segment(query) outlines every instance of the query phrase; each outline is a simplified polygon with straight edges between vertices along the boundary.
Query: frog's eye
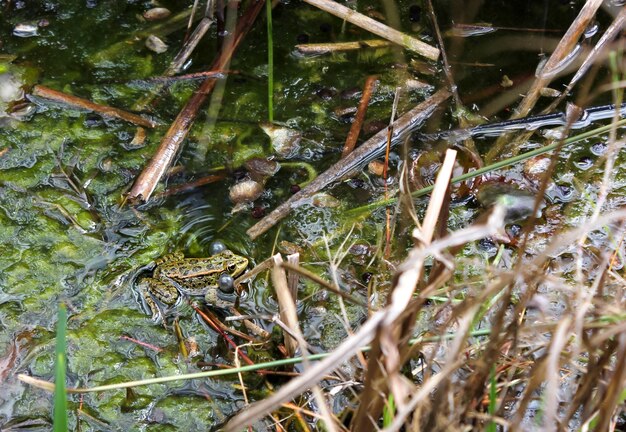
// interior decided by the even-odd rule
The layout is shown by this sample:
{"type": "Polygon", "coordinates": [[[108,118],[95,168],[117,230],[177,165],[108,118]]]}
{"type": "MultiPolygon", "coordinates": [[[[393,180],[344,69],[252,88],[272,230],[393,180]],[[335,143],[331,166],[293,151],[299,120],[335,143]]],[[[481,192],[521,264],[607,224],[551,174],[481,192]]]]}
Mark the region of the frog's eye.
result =
{"type": "Polygon", "coordinates": [[[235,264],[231,264],[227,266],[227,270],[230,272],[232,272],[236,270],[236,268],[237,268],[235,264]]]}

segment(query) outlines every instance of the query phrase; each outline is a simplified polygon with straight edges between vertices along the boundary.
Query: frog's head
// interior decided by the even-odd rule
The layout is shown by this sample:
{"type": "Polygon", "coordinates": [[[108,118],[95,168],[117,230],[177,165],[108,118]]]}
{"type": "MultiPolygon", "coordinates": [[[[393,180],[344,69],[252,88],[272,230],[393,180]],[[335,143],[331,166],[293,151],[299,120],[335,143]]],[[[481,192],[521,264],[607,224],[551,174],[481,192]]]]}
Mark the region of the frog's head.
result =
{"type": "Polygon", "coordinates": [[[218,255],[223,256],[224,260],[225,268],[228,274],[235,278],[243,273],[247,268],[249,262],[247,258],[236,254],[229,250],[225,250],[218,255]]]}

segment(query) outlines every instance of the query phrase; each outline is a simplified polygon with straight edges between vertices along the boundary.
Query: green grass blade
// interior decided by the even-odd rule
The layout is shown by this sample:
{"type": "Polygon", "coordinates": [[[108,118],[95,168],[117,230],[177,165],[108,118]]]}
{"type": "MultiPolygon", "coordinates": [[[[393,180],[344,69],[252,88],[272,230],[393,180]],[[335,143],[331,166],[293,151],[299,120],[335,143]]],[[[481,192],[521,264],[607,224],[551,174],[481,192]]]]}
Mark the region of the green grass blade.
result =
{"type": "Polygon", "coordinates": [[[383,427],[389,427],[393,422],[396,410],[394,400],[393,394],[389,394],[387,402],[384,407],[383,414],[383,427]]]}
{"type": "Polygon", "coordinates": [[[55,373],[54,410],[54,414],[53,419],[54,423],[54,432],[67,432],[68,428],[67,423],[67,397],[65,385],[66,373],[66,322],[67,314],[65,304],[60,304],[58,310],[58,314],[56,334],[56,350],[55,373]]]}

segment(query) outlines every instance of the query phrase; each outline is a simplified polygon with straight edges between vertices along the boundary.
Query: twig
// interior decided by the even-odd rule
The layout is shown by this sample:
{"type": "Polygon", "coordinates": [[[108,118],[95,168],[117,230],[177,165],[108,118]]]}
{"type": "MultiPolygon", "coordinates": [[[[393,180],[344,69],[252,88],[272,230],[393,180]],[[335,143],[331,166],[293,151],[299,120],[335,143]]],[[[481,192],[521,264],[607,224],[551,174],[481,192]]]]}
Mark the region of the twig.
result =
{"type": "Polygon", "coordinates": [[[292,264],[288,262],[283,262],[281,266],[290,271],[301,275],[322,286],[322,288],[340,296],[349,302],[367,309],[368,308],[368,304],[355,298],[351,295],[343,291],[333,284],[323,279],[316,274],[300,266],[292,264]]]}
{"type": "Polygon", "coordinates": [[[301,53],[311,55],[316,54],[322,54],[334,52],[349,51],[357,50],[365,48],[382,48],[390,46],[391,42],[384,40],[375,39],[371,40],[367,40],[347,42],[327,43],[299,44],[294,47],[301,53]]]}
{"type": "MultiPolygon", "coordinates": [[[[138,201],[149,199],[161,178],[171,164],[181,145],[191,128],[200,108],[214,87],[216,82],[214,79],[207,79],[189,100],[172,124],[162,140],[160,145],[155,154],[135,182],[128,195],[128,199],[138,201]]],[[[237,26],[231,49],[222,51],[210,69],[215,70],[223,70],[255,20],[263,6],[263,0],[251,4],[237,26]]]]}
{"type": "MultiPolygon", "coordinates": [[[[248,230],[247,234],[254,239],[268,230],[289,213],[292,209],[324,187],[333,182],[352,174],[360,167],[381,154],[385,150],[387,141],[387,128],[384,128],[347,156],[320,175],[297,193],[248,230]]],[[[430,116],[439,105],[451,95],[447,90],[440,90],[432,96],[418,105],[394,122],[393,142],[394,144],[430,116]]]]}
{"type": "Polygon", "coordinates": [[[32,94],[36,96],[70,105],[79,108],[98,113],[105,116],[116,118],[138,125],[151,128],[157,127],[158,123],[140,116],[121,109],[95,103],[79,97],[71,95],[40,85],[33,86],[32,94]]]}
{"type": "Polygon", "coordinates": [[[344,145],[342,153],[342,158],[348,155],[354,149],[364,121],[372,94],[377,84],[378,78],[377,76],[369,76],[364,84],[363,93],[357,109],[357,111],[344,145]]]}
{"type": "Polygon", "coordinates": [[[223,174],[219,174],[215,175],[211,175],[203,177],[192,182],[187,183],[169,188],[158,196],[168,196],[177,194],[191,190],[196,188],[202,186],[219,181],[223,180],[226,176],[223,174]]]}
{"type": "Polygon", "coordinates": [[[440,53],[438,49],[427,44],[413,37],[385,25],[338,3],[331,0],[304,0],[306,2],[368,31],[417,53],[431,60],[437,60],[440,53]]]}

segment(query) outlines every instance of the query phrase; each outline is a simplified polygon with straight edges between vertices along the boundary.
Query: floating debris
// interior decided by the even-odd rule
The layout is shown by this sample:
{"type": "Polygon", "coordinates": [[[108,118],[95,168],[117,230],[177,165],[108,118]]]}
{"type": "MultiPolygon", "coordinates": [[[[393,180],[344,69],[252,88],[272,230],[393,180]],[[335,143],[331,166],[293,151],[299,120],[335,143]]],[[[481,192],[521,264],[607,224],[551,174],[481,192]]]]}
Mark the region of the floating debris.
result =
{"type": "Polygon", "coordinates": [[[135,134],[132,140],[129,144],[129,148],[140,148],[144,146],[146,138],[146,130],[142,127],[137,127],[135,134]]]}
{"type": "Polygon", "coordinates": [[[384,172],[384,166],[385,166],[384,162],[377,160],[372,160],[368,165],[368,171],[372,174],[378,176],[382,176],[384,172]]]}
{"type": "Polygon", "coordinates": [[[248,170],[250,175],[253,179],[258,181],[265,178],[270,177],[277,173],[280,169],[280,165],[278,162],[264,158],[253,158],[245,162],[244,166],[248,170]]]}
{"type": "Polygon", "coordinates": [[[23,83],[19,79],[17,76],[11,73],[4,73],[0,75],[0,104],[6,104],[20,100],[24,98],[24,92],[22,88],[23,83]]]}
{"type": "Polygon", "coordinates": [[[545,156],[538,156],[527,160],[524,164],[524,177],[538,185],[550,165],[550,158],[545,156]]]}
{"type": "Polygon", "coordinates": [[[294,155],[299,148],[299,144],[302,136],[300,132],[286,127],[279,126],[269,123],[262,123],[260,126],[266,134],[270,137],[272,146],[275,152],[282,157],[288,158],[294,155]]]}
{"type": "Polygon", "coordinates": [[[157,7],[148,10],[143,13],[143,17],[148,21],[153,21],[162,19],[166,18],[171,15],[171,11],[169,9],[161,7],[157,7]]]}
{"type": "Polygon", "coordinates": [[[319,208],[336,208],[340,206],[341,202],[336,198],[329,194],[325,193],[319,193],[314,195],[312,199],[312,205],[319,208]]]}
{"type": "Polygon", "coordinates": [[[24,38],[38,36],[38,28],[36,25],[25,23],[20,23],[15,26],[13,30],[13,35],[15,36],[24,38]]]}
{"type": "Polygon", "coordinates": [[[501,87],[506,88],[512,87],[514,83],[507,75],[503,75],[500,85],[501,87]]]}
{"type": "Polygon", "coordinates": [[[555,89],[547,87],[543,87],[540,91],[541,96],[545,97],[556,98],[561,96],[561,92],[555,89]]]}
{"type": "Polygon", "coordinates": [[[229,198],[235,205],[231,211],[235,213],[248,208],[250,203],[260,197],[263,192],[263,187],[261,183],[247,179],[249,180],[244,180],[232,186],[229,192],[229,198]]]}
{"type": "Polygon", "coordinates": [[[150,35],[146,40],[145,44],[148,49],[158,54],[166,52],[168,48],[168,45],[155,35],[150,35]]]}

